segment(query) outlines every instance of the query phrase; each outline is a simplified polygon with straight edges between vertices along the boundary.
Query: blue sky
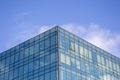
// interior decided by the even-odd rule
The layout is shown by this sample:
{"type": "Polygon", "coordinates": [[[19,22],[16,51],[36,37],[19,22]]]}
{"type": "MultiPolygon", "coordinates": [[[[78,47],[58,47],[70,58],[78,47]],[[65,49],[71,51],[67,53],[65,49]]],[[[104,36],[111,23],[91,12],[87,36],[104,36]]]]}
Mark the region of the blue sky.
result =
{"type": "Polygon", "coordinates": [[[52,26],[57,25],[59,25],[68,30],[83,38],[92,43],[106,50],[119,57],[120,57],[120,8],[120,1],[118,0],[0,0],[0,52],[2,52],[13,46],[22,42],[44,31],[52,26]]]}

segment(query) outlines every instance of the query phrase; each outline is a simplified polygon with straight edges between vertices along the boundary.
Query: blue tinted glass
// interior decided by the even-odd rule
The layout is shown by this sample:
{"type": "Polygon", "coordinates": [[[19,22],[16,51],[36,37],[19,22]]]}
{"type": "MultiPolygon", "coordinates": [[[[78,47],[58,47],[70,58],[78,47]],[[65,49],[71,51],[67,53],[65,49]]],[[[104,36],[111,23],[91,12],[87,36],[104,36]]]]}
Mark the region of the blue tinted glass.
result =
{"type": "Polygon", "coordinates": [[[30,61],[29,66],[29,72],[33,71],[33,66],[34,66],[32,61],[31,63],[30,61]]]}
{"type": "Polygon", "coordinates": [[[44,57],[41,57],[40,60],[40,67],[43,67],[44,65],[44,57]]]}
{"type": "MultiPolygon", "coordinates": [[[[50,80],[50,73],[46,73],[45,76],[45,80],[50,80]]],[[[52,75],[52,74],[51,73],[51,75],[52,75]]]]}
{"type": "Polygon", "coordinates": [[[57,75],[55,70],[51,72],[51,80],[57,80],[57,76],[55,75],[57,75]]]}
{"type": "Polygon", "coordinates": [[[39,44],[36,44],[34,50],[34,51],[36,54],[39,50],[39,44]]]}
{"type": "Polygon", "coordinates": [[[45,65],[48,65],[50,62],[50,55],[46,55],[45,58],[45,65]]]}
{"type": "Polygon", "coordinates": [[[51,53],[51,63],[55,62],[56,60],[56,53],[51,53]]]}
{"type": "Polygon", "coordinates": [[[48,37],[45,41],[45,48],[48,48],[50,45],[50,39],[48,37]]]}
{"type": "Polygon", "coordinates": [[[56,42],[56,37],[54,36],[51,37],[51,43],[50,41],[52,47],[53,44],[54,46],[56,42]]]}
{"type": "Polygon", "coordinates": [[[40,50],[43,50],[44,48],[44,41],[41,41],[40,44],[40,50]]]}

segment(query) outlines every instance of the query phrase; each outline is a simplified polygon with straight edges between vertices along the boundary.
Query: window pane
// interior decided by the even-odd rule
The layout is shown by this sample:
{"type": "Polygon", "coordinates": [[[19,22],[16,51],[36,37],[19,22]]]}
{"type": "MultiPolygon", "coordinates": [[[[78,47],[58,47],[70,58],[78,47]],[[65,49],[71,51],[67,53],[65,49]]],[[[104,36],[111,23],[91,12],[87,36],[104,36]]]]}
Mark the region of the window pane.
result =
{"type": "Polygon", "coordinates": [[[65,42],[64,36],[60,36],[59,48],[60,47],[61,48],[65,47],[65,43],[64,40],[65,42]]]}
{"type": "Polygon", "coordinates": [[[89,59],[92,60],[92,53],[89,49],[88,51],[89,55],[89,59]]]}
{"type": "MultiPolygon", "coordinates": [[[[101,57],[101,61],[102,65],[105,65],[105,59],[102,55],[101,57]]],[[[108,63],[109,63],[109,62],[108,61],[108,63]]]]}
{"type": "Polygon", "coordinates": [[[44,41],[41,41],[40,44],[40,50],[43,50],[44,48],[44,41]]]}
{"type": "Polygon", "coordinates": [[[45,48],[48,48],[50,45],[50,39],[48,37],[45,41],[45,48]]]}
{"type": "Polygon", "coordinates": [[[66,55],[66,64],[69,65],[70,65],[70,57],[66,55]]]}
{"type": "Polygon", "coordinates": [[[69,39],[65,38],[65,47],[66,51],[67,51],[71,50],[69,49],[70,47],[70,43],[69,39]]]}
{"type": "Polygon", "coordinates": [[[50,62],[50,55],[46,55],[48,56],[45,56],[45,65],[48,65],[50,62]]]}
{"type": "Polygon", "coordinates": [[[51,63],[55,62],[56,60],[56,55],[57,54],[53,53],[51,55],[51,63]]]}
{"type": "Polygon", "coordinates": [[[26,48],[25,51],[25,57],[28,57],[29,55],[29,48],[26,48]]]}
{"type": "Polygon", "coordinates": [[[33,50],[34,52],[34,47],[32,45],[30,48],[30,55],[34,53],[33,50]]]}
{"type": "Polygon", "coordinates": [[[33,71],[33,62],[30,62],[29,65],[29,72],[33,71]]]}
{"type": "Polygon", "coordinates": [[[38,69],[39,67],[39,59],[38,59],[34,61],[34,70],[38,69]]]}
{"type": "Polygon", "coordinates": [[[61,80],[68,80],[66,78],[67,76],[65,71],[61,70],[61,80]]]}
{"type": "MultiPolygon", "coordinates": [[[[50,80],[50,73],[46,73],[45,76],[45,80],[50,80]]],[[[52,75],[53,75],[53,74],[52,73],[52,75]]]]}
{"type": "Polygon", "coordinates": [[[88,51],[85,47],[84,50],[84,55],[88,60],[88,51]]]}
{"type": "Polygon", "coordinates": [[[97,55],[97,58],[98,64],[102,64],[101,63],[100,55],[97,55]]]}
{"type": "MultiPolygon", "coordinates": [[[[51,80],[57,80],[56,71],[55,70],[51,72],[51,80]]],[[[41,80],[41,79],[40,78],[40,80],[41,80]]]]}
{"type": "Polygon", "coordinates": [[[78,44],[75,43],[75,52],[79,53],[78,52],[78,44]]]}
{"type": "Polygon", "coordinates": [[[34,51],[36,54],[39,50],[39,44],[36,44],[34,50],[34,51]]]}
{"type": "Polygon", "coordinates": [[[40,67],[43,67],[44,65],[44,57],[41,57],[40,60],[40,67]]]}
{"type": "Polygon", "coordinates": [[[70,45],[70,49],[71,51],[75,51],[74,48],[74,44],[71,40],[70,45]]]}
{"type": "Polygon", "coordinates": [[[77,69],[80,69],[80,63],[77,59],[76,61],[76,65],[77,69]]]}
{"type": "Polygon", "coordinates": [[[74,58],[71,58],[71,66],[76,67],[76,63],[74,58]]]}
{"type": "Polygon", "coordinates": [[[24,74],[28,73],[28,64],[27,64],[25,65],[24,66],[24,74]]]}
{"type": "Polygon", "coordinates": [[[82,57],[84,53],[83,48],[84,47],[80,46],[80,54],[82,57]]]}
{"type": "Polygon", "coordinates": [[[61,62],[65,63],[65,56],[62,52],[61,55],[61,62]]]}
{"type": "Polygon", "coordinates": [[[19,76],[22,76],[23,74],[23,66],[19,67],[19,76]]]}
{"type": "Polygon", "coordinates": [[[56,42],[56,37],[54,36],[51,37],[51,43],[50,41],[52,47],[53,44],[54,46],[56,42]]]}

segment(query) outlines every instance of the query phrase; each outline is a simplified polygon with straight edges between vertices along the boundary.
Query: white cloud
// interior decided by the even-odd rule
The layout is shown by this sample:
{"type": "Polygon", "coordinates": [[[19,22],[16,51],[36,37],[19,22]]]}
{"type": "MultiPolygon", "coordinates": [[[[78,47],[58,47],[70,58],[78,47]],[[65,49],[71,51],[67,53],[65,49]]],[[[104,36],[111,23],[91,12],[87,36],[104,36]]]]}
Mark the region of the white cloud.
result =
{"type": "Polygon", "coordinates": [[[70,24],[66,24],[68,25],[62,25],[63,28],[73,33],[82,38],[95,45],[113,54],[120,57],[120,48],[119,50],[120,46],[120,34],[116,34],[111,32],[110,30],[102,28],[100,25],[95,24],[91,24],[88,26],[84,26],[86,27],[82,26],[70,24]]]}
{"type": "Polygon", "coordinates": [[[44,26],[39,27],[39,34],[48,30],[53,27],[55,26],[48,26],[44,25],[44,26]]]}
{"type": "MultiPolygon", "coordinates": [[[[120,52],[119,54],[120,50],[120,34],[116,34],[111,32],[110,30],[102,28],[100,25],[95,24],[91,24],[88,26],[83,26],[71,24],[68,24],[64,25],[59,25],[63,28],[71,32],[84,39],[97,46],[105,50],[110,52],[115,55],[120,57],[120,52]]],[[[9,43],[9,47],[16,45],[16,43],[19,43],[24,41],[34,36],[47,30],[53,27],[54,27],[54,25],[52,26],[34,26],[30,28],[30,27],[24,31],[16,35],[16,37],[13,42],[9,43]]]]}

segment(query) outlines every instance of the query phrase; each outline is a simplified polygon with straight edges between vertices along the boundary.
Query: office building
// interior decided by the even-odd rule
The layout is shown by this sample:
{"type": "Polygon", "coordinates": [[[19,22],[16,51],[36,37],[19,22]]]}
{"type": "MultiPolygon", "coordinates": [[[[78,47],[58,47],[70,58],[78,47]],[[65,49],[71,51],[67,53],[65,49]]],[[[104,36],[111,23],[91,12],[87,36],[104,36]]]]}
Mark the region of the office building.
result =
{"type": "Polygon", "coordinates": [[[69,32],[57,26],[47,31],[28,40],[8,50],[1,53],[0,54],[0,80],[120,80],[120,58],[117,57],[95,46],[88,42],[69,32]]]}

